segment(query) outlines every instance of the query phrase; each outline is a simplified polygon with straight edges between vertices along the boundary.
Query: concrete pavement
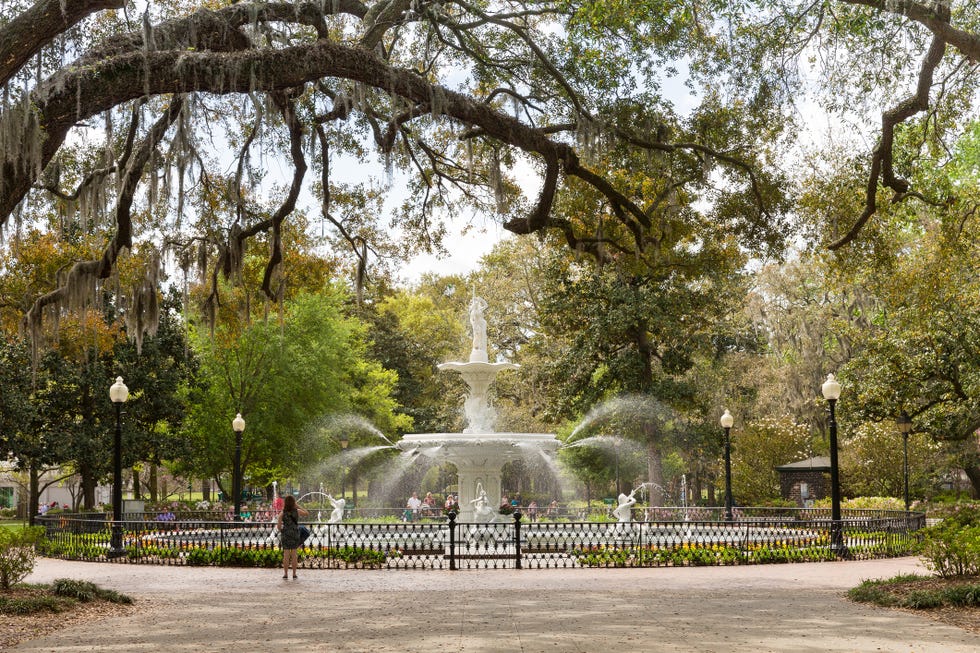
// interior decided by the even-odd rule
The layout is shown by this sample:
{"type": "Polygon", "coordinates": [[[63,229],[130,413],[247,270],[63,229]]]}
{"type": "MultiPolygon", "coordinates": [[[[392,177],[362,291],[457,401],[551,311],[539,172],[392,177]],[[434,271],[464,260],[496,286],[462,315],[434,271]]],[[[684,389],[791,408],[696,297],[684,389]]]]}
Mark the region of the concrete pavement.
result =
{"type": "Polygon", "coordinates": [[[142,608],[135,614],[72,626],[13,648],[19,653],[34,652],[149,651],[285,651],[526,653],[544,651],[560,653],[616,653],[622,651],[687,651],[712,652],[813,651],[951,653],[978,652],[978,635],[910,613],[850,603],[843,594],[865,578],[889,578],[900,573],[927,573],[913,557],[888,560],[700,568],[419,571],[403,570],[300,570],[299,580],[281,580],[281,570],[145,566],[41,560],[27,582],[46,582],[63,577],[86,579],[133,596],[142,608]]]}

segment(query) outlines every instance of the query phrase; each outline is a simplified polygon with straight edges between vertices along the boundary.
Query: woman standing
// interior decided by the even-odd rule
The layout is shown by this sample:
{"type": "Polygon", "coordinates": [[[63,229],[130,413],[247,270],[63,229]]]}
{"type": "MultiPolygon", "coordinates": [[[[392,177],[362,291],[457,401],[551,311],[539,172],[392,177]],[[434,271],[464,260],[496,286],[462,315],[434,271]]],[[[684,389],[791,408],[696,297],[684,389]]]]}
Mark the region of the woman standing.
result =
{"type": "Polygon", "coordinates": [[[281,545],[283,552],[283,578],[287,580],[290,565],[292,569],[293,579],[297,578],[298,555],[297,550],[301,543],[300,537],[299,520],[300,516],[308,516],[308,511],[298,506],[295,497],[291,495],[287,495],[284,500],[283,509],[278,518],[277,524],[280,531],[281,545]]]}

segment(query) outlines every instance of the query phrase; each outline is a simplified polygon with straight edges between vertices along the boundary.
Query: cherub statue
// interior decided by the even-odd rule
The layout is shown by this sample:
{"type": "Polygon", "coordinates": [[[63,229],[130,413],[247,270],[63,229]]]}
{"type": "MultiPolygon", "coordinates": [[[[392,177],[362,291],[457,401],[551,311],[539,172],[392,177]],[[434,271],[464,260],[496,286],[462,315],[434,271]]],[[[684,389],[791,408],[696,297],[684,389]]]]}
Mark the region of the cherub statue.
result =
{"type": "Polygon", "coordinates": [[[327,494],[327,498],[331,502],[333,509],[327,523],[340,523],[343,519],[344,512],[346,504],[346,500],[344,498],[336,499],[329,494],[327,494]]]}
{"type": "Polygon", "coordinates": [[[620,523],[628,523],[632,521],[631,511],[632,507],[638,502],[634,496],[638,488],[634,488],[629,495],[621,493],[618,498],[618,505],[613,511],[613,515],[616,516],[620,523]]]}

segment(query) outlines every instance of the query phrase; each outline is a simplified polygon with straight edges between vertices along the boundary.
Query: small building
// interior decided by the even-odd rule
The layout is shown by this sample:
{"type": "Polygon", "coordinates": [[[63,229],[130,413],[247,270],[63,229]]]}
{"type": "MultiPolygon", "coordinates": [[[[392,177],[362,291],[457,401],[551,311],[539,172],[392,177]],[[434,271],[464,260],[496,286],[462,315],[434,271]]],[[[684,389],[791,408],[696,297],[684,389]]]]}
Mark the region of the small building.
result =
{"type": "Polygon", "coordinates": [[[801,507],[811,507],[814,500],[822,499],[828,497],[830,493],[830,480],[829,476],[831,471],[830,460],[828,456],[818,456],[776,467],[780,479],[781,495],[783,499],[791,500],[801,507]]]}

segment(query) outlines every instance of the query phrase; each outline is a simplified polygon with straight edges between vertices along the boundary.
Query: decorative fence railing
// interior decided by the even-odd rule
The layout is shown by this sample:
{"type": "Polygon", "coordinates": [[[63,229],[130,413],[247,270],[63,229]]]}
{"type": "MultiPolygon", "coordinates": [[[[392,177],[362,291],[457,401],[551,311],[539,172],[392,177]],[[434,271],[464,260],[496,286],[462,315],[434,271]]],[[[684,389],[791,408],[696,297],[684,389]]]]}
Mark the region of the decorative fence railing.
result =
{"type": "MultiPolygon", "coordinates": [[[[882,511],[846,511],[838,526],[842,536],[835,545],[831,535],[835,525],[823,511],[791,511],[742,508],[732,521],[717,518],[716,510],[706,519],[667,519],[626,522],[530,521],[518,512],[495,523],[459,523],[453,518],[437,521],[364,523],[310,523],[311,535],[300,551],[301,566],[308,568],[424,568],[447,569],[607,567],[700,566],[894,557],[913,553],[919,541],[918,530],[925,526],[925,514],[882,511]]],[[[143,564],[276,567],[282,559],[274,521],[228,521],[189,517],[161,520],[155,514],[122,521],[122,549],[112,550],[112,522],[103,516],[63,514],[36,518],[48,531],[41,553],[53,557],[99,561],[120,561],[143,564]]]]}

